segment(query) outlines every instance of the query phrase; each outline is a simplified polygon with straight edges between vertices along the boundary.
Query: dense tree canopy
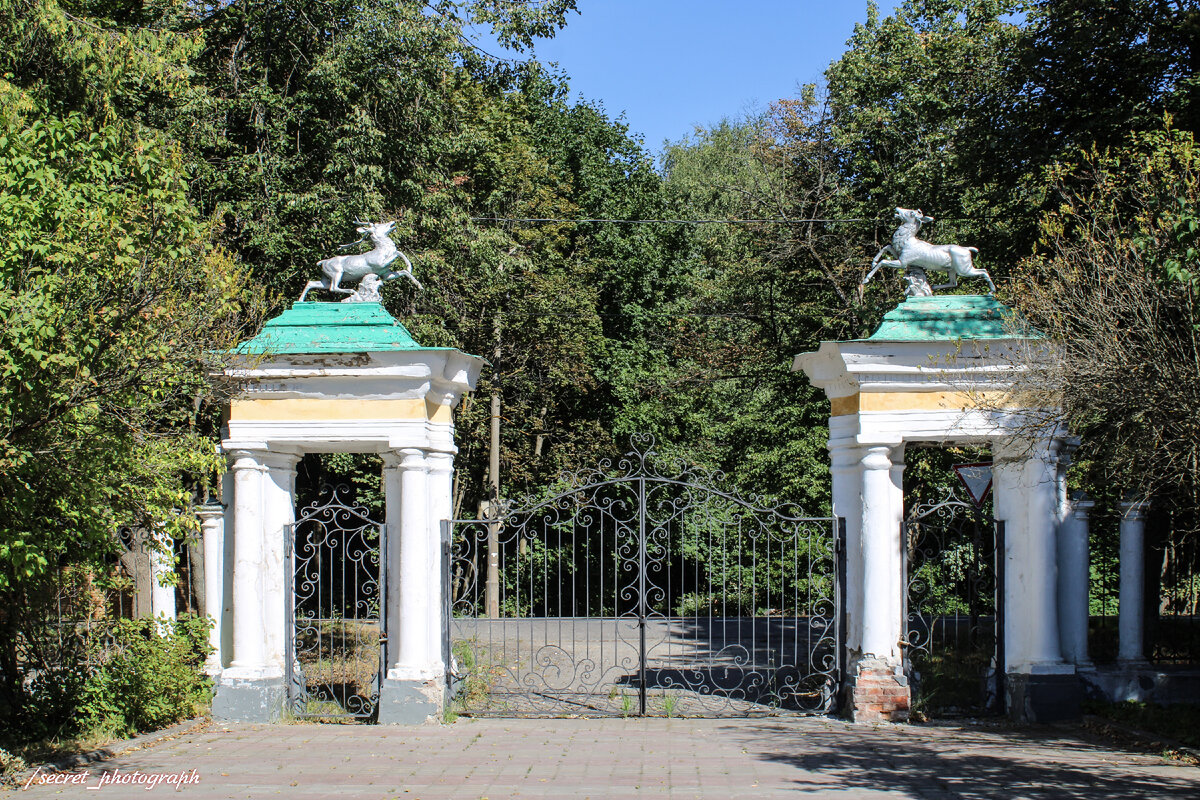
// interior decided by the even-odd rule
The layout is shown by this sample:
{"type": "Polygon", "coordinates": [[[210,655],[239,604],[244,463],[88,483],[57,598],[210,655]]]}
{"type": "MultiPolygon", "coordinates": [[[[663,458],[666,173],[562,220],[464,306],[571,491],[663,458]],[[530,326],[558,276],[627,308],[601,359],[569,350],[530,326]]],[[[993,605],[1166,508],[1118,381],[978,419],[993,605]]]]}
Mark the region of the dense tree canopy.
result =
{"type": "MultiPolygon", "coordinates": [[[[937,218],[929,238],[973,244],[1004,290],[1017,282],[1047,291],[1089,244],[1085,199],[1101,189],[1114,199],[1095,213],[1106,224],[1127,220],[1141,163],[1127,149],[1195,133],[1199,15],[1196,0],[910,0],[886,17],[873,4],[820,85],[774,103],[753,118],[720,122],[670,146],[657,166],[625,126],[592,103],[569,100],[568,78],[533,61],[497,61],[471,42],[473,26],[491,26],[500,42],[526,50],[567,23],[573,0],[319,0],[140,1],[6,0],[0,3],[0,226],[0,521],[1,589],[71,553],[97,554],[119,523],[178,520],[192,486],[211,468],[216,412],[203,361],[297,297],[316,261],[349,237],[354,217],[397,219],[396,241],[415,261],[424,290],[389,285],[385,303],[425,345],[451,345],[487,357],[492,365],[459,414],[459,510],[469,514],[483,497],[490,396],[501,397],[503,491],[539,490],[556,471],[607,456],[633,431],[653,432],[673,454],[726,470],[739,486],[822,510],[828,505],[824,399],[790,369],[790,357],[826,339],[865,336],[901,295],[894,282],[859,286],[871,256],[890,235],[894,205],[918,206],[937,218]]],[[[1177,299],[1195,288],[1194,219],[1178,210],[1190,188],[1159,180],[1152,218],[1127,243],[1155,253],[1152,286],[1177,299]]],[[[1168,331],[1183,343],[1193,332],[1172,316],[1168,331]]]]}

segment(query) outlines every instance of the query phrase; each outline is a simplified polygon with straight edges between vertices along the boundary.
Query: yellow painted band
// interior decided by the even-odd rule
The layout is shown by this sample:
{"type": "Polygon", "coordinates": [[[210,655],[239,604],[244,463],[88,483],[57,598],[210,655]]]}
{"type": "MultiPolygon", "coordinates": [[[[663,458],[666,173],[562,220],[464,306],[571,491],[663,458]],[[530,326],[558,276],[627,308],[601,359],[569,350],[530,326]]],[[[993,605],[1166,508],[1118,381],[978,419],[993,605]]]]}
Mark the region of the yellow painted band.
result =
{"type": "Polygon", "coordinates": [[[342,400],[307,398],[266,399],[267,398],[233,400],[230,409],[230,419],[234,421],[318,421],[341,420],[430,420],[438,422],[450,422],[452,418],[451,407],[420,399],[376,399],[342,400]]]}
{"type": "Polygon", "coordinates": [[[982,403],[996,393],[973,393],[956,391],[936,392],[875,392],[859,393],[851,396],[831,399],[831,416],[841,416],[864,412],[968,410],[980,407],[982,403]]]}

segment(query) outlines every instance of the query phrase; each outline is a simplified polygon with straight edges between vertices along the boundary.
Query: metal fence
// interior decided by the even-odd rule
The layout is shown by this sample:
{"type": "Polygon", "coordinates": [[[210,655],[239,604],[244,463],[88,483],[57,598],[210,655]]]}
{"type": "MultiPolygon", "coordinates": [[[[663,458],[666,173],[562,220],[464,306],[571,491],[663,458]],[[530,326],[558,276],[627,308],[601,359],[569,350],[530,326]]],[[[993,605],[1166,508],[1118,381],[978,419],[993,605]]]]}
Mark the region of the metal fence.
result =
{"type": "MultiPolygon", "coordinates": [[[[1143,580],[1145,598],[1144,635],[1144,656],[1149,663],[1157,665],[1200,665],[1200,537],[1195,530],[1187,530],[1170,514],[1151,514],[1146,523],[1145,570],[1143,580]]],[[[1089,656],[1093,662],[1101,665],[1116,662],[1119,644],[1118,625],[1120,592],[1120,518],[1116,509],[1098,508],[1090,519],[1090,595],[1089,656]]]]}
{"type": "Polygon", "coordinates": [[[769,505],[723,492],[718,478],[685,464],[657,457],[650,442],[635,440],[633,451],[616,463],[567,477],[555,492],[507,508],[493,519],[446,522],[447,651],[454,668],[455,703],[461,714],[515,716],[592,715],[739,716],[829,712],[833,707],[840,678],[841,606],[837,520],[827,517],[809,517],[790,506],[769,505]]]}
{"type": "Polygon", "coordinates": [[[121,649],[114,632],[119,621],[201,611],[204,603],[202,565],[192,541],[168,542],[168,549],[156,552],[148,533],[126,529],[118,533],[119,550],[107,565],[65,564],[38,580],[26,580],[6,595],[0,621],[0,727],[20,726],[32,707],[52,716],[57,701],[57,713],[68,715],[69,692],[63,681],[78,680],[121,649]],[[155,592],[152,562],[162,567],[167,576],[155,592]],[[165,608],[155,609],[154,594],[165,608]]]}

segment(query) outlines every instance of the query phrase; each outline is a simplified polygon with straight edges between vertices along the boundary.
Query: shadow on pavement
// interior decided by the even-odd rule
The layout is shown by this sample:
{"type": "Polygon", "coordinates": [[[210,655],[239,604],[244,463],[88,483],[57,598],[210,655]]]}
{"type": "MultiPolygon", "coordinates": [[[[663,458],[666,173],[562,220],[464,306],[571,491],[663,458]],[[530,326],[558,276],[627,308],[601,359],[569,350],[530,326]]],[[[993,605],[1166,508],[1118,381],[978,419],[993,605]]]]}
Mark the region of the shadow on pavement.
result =
{"type": "Polygon", "coordinates": [[[865,730],[860,734],[849,728],[800,732],[782,724],[742,724],[724,729],[757,758],[815,773],[816,781],[797,775],[794,788],[799,791],[824,792],[834,783],[840,788],[905,793],[918,797],[952,797],[967,800],[1060,800],[1064,798],[1118,798],[1125,799],[1200,798],[1200,769],[1164,761],[1156,765],[1142,762],[1135,767],[1131,760],[1147,758],[1126,753],[1115,761],[1111,746],[1097,745],[1058,734],[1003,729],[981,730],[955,726],[919,727],[920,735],[904,734],[904,728],[865,730]]]}

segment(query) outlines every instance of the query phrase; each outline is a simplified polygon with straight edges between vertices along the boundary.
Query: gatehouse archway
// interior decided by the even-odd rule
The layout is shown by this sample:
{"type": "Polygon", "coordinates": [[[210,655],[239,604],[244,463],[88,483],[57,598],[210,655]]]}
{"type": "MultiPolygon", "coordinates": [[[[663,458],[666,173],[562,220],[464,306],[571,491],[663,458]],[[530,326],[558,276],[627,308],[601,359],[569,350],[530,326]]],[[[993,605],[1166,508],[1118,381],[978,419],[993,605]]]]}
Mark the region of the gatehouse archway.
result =
{"type": "MultiPolygon", "coordinates": [[[[452,411],[462,394],[475,386],[483,360],[450,348],[423,348],[377,302],[299,303],[265,325],[260,335],[236,348],[242,360],[224,372],[241,390],[229,406],[222,444],[230,466],[223,479],[224,513],[205,522],[205,556],[211,552],[222,580],[211,588],[222,600],[212,640],[216,650],[209,666],[216,680],[212,714],[221,719],[271,721],[299,708],[302,716],[313,694],[293,685],[302,675],[307,640],[371,623],[370,609],[347,611],[344,598],[315,604],[316,631],[294,620],[313,609],[293,582],[307,555],[294,539],[326,513],[344,514],[338,537],[351,533],[378,552],[380,582],[377,599],[384,666],[372,712],[381,722],[420,722],[441,716],[446,686],[441,638],[440,521],[451,516],[451,483],[455,448],[452,411]],[[367,538],[376,519],[326,506],[296,514],[296,465],[305,453],[374,453],[382,457],[385,509],[376,544],[367,538]]],[[[357,691],[331,688],[314,699],[355,715],[364,713],[357,691]]],[[[330,538],[316,533],[313,554],[332,553],[330,538]]],[[[344,551],[344,538],[337,543],[344,561],[358,556],[344,551]]],[[[337,713],[327,706],[315,710],[337,713]]]]}
{"type": "Polygon", "coordinates": [[[913,296],[886,315],[879,329],[868,339],[823,343],[816,352],[798,355],[793,366],[826,392],[831,404],[829,447],[832,462],[834,514],[847,518],[847,707],[853,719],[907,719],[911,699],[903,650],[905,597],[903,547],[905,446],[913,445],[990,447],[993,459],[995,516],[1004,526],[1001,558],[1001,606],[1006,620],[1000,640],[1005,708],[1017,718],[1047,721],[1077,715],[1081,691],[1073,666],[1062,659],[1057,596],[1057,537],[1059,524],[1067,515],[1065,472],[1071,437],[1054,422],[1056,409],[1026,408],[1012,394],[1012,372],[1029,363],[1028,349],[1040,346],[1037,338],[1014,333],[1010,310],[990,296],[913,296]]]}

